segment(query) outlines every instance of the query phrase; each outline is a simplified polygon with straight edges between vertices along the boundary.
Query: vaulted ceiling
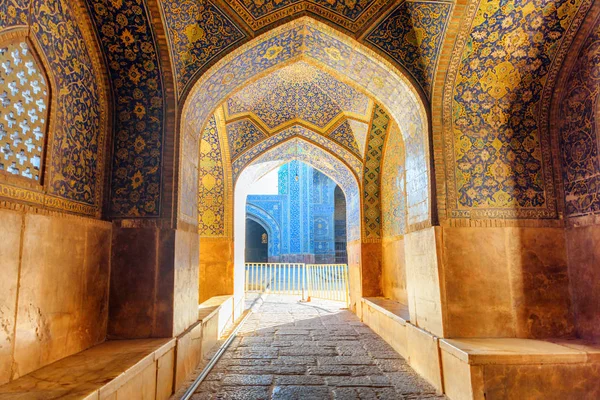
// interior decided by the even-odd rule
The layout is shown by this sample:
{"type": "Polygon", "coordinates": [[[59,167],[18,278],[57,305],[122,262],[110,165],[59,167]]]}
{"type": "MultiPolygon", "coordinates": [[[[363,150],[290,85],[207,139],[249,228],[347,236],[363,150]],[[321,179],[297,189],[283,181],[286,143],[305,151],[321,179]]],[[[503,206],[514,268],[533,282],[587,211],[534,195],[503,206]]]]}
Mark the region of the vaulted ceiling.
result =
{"type": "MultiPolygon", "coordinates": [[[[437,180],[441,218],[499,217],[522,218],[555,218],[558,214],[556,194],[552,188],[555,177],[548,130],[549,106],[560,68],[592,4],[592,0],[540,0],[506,1],[471,0],[460,3],[448,0],[86,0],[107,62],[115,107],[110,215],[116,216],[130,215],[157,216],[161,209],[161,171],[173,169],[164,164],[172,158],[164,157],[165,138],[178,127],[177,107],[183,106],[195,84],[211,67],[248,42],[298,17],[308,16],[327,24],[332,30],[346,34],[400,70],[415,87],[430,115],[437,180]],[[516,181],[513,176],[523,167],[529,170],[516,181]],[[136,148],[135,153],[122,150],[136,148]]],[[[350,113],[362,113],[361,96],[349,96],[355,103],[340,101],[321,85],[313,82],[291,83],[293,72],[285,78],[273,73],[267,78],[276,90],[271,98],[250,95],[260,88],[259,80],[229,98],[223,111],[238,147],[236,158],[247,152],[245,147],[259,137],[267,138],[291,129],[312,131],[326,128],[329,141],[352,153],[364,154],[364,122],[350,113]],[[312,93],[316,113],[298,101],[299,93],[312,93]],[[235,138],[238,131],[251,132],[235,138]]],[[[309,26],[274,37],[287,43],[290,59],[317,43],[309,26]]],[[[247,62],[246,68],[267,70],[273,58],[287,58],[274,47],[262,58],[247,62]]],[[[237,79],[223,76],[223,87],[237,79]]],[[[369,76],[372,87],[380,83],[375,76],[369,76]]],[[[361,65],[343,66],[340,58],[337,66],[360,69],[361,65]]],[[[400,129],[410,136],[411,125],[400,129]]],[[[406,152],[413,153],[409,142],[406,152]]]]}
{"type": "Polygon", "coordinates": [[[335,141],[361,159],[364,155],[364,146],[367,124],[370,120],[373,101],[365,94],[305,61],[297,61],[251,83],[227,99],[224,105],[231,156],[234,160],[254,144],[284,129],[298,125],[304,127],[335,141]]]}

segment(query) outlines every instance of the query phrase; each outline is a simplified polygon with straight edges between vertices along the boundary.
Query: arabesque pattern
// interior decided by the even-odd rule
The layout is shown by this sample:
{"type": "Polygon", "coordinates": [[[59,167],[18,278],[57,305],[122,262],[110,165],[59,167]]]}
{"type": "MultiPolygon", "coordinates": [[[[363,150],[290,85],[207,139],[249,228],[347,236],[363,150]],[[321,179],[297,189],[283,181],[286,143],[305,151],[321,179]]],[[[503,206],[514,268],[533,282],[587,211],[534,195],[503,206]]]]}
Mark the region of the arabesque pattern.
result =
{"type": "Polygon", "coordinates": [[[334,140],[342,145],[351,151],[359,157],[361,157],[361,152],[359,148],[353,132],[347,120],[345,120],[328,135],[328,137],[334,140]]]}
{"type": "Polygon", "coordinates": [[[177,91],[181,95],[187,85],[192,79],[197,70],[212,60],[216,56],[245,38],[246,36],[240,28],[235,24],[215,5],[211,1],[195,0],[180,0],[176,1],[161,1],[162,10],[169,35],[171,55],[175,65],[177,91]]]}
{"type": "MultiPolygon", "coordinates": [[[[448,203],[452,217],[486,217],[547,218],[556,216],[556,201],[554,193],[551,157],[547,135],[541,135],[543,122],[538,120],[543,101],[545,87],[552,88],[556,73],[551,69],[561,43],[585,0],[557,0],[543,3],[535,0],[526,0],[508,7],[499,2],[482,1],[474,16],[470,33],[463,49],[454,84],[451,111],[446,105],[444,109],[446,125],[451,118],[452,128],[446,151],[447,166],[450,178],[448,203]]],[[[569,34],[565,40],[571,41],[573,32],[569,34]]]]}
{"type": "Polygon", "coordinates": [[[356,176],[361,176],[363,167],[360,159],[340,145],[325,137],[301,126],[295,125],[272,136],[252,147],[237,157],[233,162],[232,168],[234,182],[244,168],[252,162],[252,160],[269,149],[293,137],[302,137],[330,151],[342,159],[350,168],[356,176]]]}
{"type": "Polygon", "coordinates": [[[341,82],[330,75],[303,61],[299,61],[270,74],[247,86],[227,100],[227,111],[230,116],[251,113],[260,119],[268,129],[274,129],[293,120],[300,120],[313,125],[318,128],[324,128],[343,112],[353,113],[365,117],[369,109],[370,102],[367,96],[350,86],[341,82]]]}
{"type": "Polygon", "coordinates": [[[73,9],[67,0],[11,0],[0,2],[0,29],[27,28],[38,44],[51,79],[49,86],[52,90],[53,102],[52,119],[54,123],[51,145],[47,150],[44,183],[48,196],[12,187],[4,194],[54,208],[89,215],[99,215],[104,175],[104,151],[108,106],[100,78],[101,74],[99,59],[85,40],[84,28],[77,19],[77,11],[73,9]],[[68,48],[69,52],[61,51],[68,48]]]}
{"type": "Polygon", "coordinates": [[[234,10],[252,29],[256,30],[276,21],[297,14],[307,11],[323,17],[349,30],[356,31],[367,21],[372,17],[386,4],[387,0],[314,0],[269,0],[261,1],[239,0],[233,0],[228,3],[234,10]]]}
{"type": "Polygon", "coordinates": [[[390,128],[387,137],[384,155],[381,164],[381,215],[382,237],[389,238],[405,234],[407,226],[406,207],[406,188],[405,165],[405,150],[401,134],[397,125],[393,123],[390,128]]]}
{"type": "Polygon", "coordinates": [[[403,1],[394,10],[369,33],[365,40],[378,48],[399,64],[405,67],[414,77],[423,89],[426,95],[430,98],[437,62],[448,21],[452,13],[453,3],[447,2],[403,1]]]}
{"type": "Polygon", "coordinates": [[[227,210],[226,188],[225,175],[223,161],[223,152],[219,137],[216,120],[214,116],[208,121],[203,133],[200,148],[199,175],[198,209],[199,221],[198,231],[201,237],[223,237],[226,233],[226,221],[225,217],[227,210]]]}
{"type": "Polygon", "coordinates": [[[258,142],[267,136],[251,121],[247,119],[241,120],[230,123],[226,126],[231,156],[234,160],[239,155],[258,142]]]}
{"type": "Polygon", "coordinates": [[[589,214],[596,214],[600,212],[600,169],[598,123],[600,84],[600,22],[586,40],[579,54],[578,59],[571,72],[567,81],[569,85],[561,102],[560,113],[560,146],[563,169],[566,213],[569,217],[583,216],[589,214]]]}
{"type": "Polygon", "coordinates": [[[364,240],[377,240],[381,239],[381,162],[387,133],[389,129],[391,122],[389,115],[380,106],[376,105],[373,112],[373,117],[367,143],[365,159],[363,189],[364,229],[364,240]]]}
{"type": "Polygon", "coordinates": [[[133,0],[87,0],[88,7],[97,26],[100,39],[104,46],[113,88],[115,109],[115,132],[113,146],[114,153],[112,171],[110,205],[110,215],[116,217],[155,217],[160,215],[162,175],[162,164],[164,117],[164,91],[159,57],[149,13],[144,2],[133,0]]]}

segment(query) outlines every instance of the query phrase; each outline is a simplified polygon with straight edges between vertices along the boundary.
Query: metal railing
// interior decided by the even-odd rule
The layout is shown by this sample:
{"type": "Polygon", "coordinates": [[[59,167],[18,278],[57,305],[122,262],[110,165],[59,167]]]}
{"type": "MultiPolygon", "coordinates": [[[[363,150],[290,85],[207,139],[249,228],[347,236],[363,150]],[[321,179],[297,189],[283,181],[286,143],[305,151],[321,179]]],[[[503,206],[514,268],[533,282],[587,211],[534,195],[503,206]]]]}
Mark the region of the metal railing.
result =
{"type": "Polygon", "coordinates": [[[263,292],[277,294],[301,295],[306,299],[311,297],[345,302],[349,302],[349,295],[348,268],[346,264],[315,264],[293,263],[245,263],[245,292],[263,292]]]}

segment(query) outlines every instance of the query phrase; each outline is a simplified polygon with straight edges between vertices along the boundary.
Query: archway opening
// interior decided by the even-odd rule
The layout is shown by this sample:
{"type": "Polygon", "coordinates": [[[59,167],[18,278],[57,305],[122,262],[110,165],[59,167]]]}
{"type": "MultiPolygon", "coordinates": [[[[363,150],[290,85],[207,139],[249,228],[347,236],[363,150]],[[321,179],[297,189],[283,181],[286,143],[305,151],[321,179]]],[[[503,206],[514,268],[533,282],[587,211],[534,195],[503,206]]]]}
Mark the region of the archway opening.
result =
{"type": "MultiPolygon", "coordinates": [[[[180,219],[200,222],[200,255],[201,281],[208,290],[204,297],[220,294],[236,294],[236,301],[242,301],[244,288],[238,269],[244,267],[245,222],[246,208],[239,205],[240,181],[244,184],[296,157],[293,150],[288,144],[286,157],[263,159],[271,150],[292,142],[313,146],[339,162],[338,171],[347,171],[356,185],[350,192],[338,182],[346,200],[346,252],[351,278],[352,306],[359,314],[361,297],[385,296],[405,303],[408,299],[403,254],[403,234],[431,225],[431,179],[427,116],[419,95],[400,71],[348,37],[309,18],[301,18],[280,27],[244,45],[213,66],[191,89],[182,112],[182,133],[184,145],[211,143],[207,151],[200,151],[199,159],[183,149],[182,159],[180,219]],[[200,196],[198,211],[187,202],[196,189],[194,182],[199,182],[199,192],[214,191],[200,196]],[[205,254],[219,259],[209,273],[202,272],[205,254]],[[383,172],[384,159],[396,159],[399,167],[383,172]],[[203,238],[203,224],[223,227],[210,232],[214,237],[203,238]],[[202,170],[203,160],[210,160],[206,165],[221,172],[215,175],[202,170]],[[400,143],[392,152],[387,151],[391,142],[400,143]],[[205,135],[209,131],[214,133],[212,143],[205,135]],[[196,178],[193,173],[198,163],[201,167],[196,178]],[[224,188],[216,194],[215,187],[224,188]]],[[[339,240],[339,259],[343,260],[344,241],[339,240]]],[[[320,156],[312,156],[304,162],[314,163],[320,156]]],[[[326,169],[318,169],[336,180],[326,169]]]]}

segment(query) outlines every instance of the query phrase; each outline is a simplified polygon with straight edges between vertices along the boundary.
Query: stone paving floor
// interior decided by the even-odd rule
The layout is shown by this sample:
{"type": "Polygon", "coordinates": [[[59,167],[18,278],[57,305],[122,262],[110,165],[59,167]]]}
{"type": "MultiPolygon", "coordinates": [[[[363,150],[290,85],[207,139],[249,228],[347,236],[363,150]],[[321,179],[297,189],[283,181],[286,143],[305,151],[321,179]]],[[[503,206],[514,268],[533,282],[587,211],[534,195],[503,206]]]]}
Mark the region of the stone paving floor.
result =
{"type": "Polygon", "coordinates": [[[323,399],[445,399],[435,394],[435,389],[414,372],[403,358],[352,313],[340,308],[340,303],[316,300],[309,303],[299,302],[299,297],[270,295],[258,310],[250,316],[229,348],[194,395],[193,399],[296,399],[300,400],[323,399]]]}

